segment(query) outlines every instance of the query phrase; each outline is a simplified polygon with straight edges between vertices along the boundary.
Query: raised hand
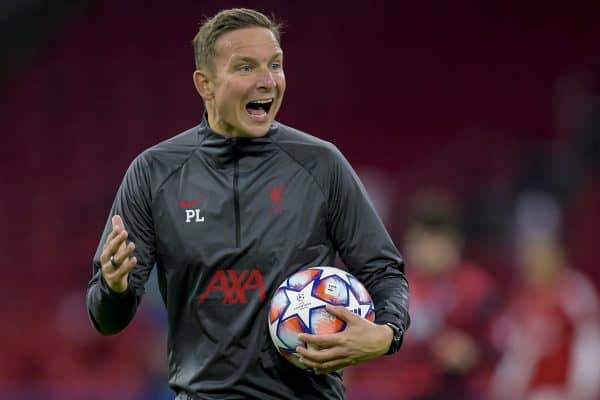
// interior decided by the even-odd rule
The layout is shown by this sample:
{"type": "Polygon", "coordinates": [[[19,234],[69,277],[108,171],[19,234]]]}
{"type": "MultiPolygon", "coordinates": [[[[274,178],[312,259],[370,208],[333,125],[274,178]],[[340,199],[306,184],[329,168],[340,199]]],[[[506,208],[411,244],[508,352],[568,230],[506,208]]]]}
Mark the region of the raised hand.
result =
{"type": "Polygon", "coordinates": [[[393,336],[393,331],[389,326],[376,324],[363,318],[340,306],[333,306],[327,305],[326,309],[329,313],[345,321],[347,325],[345,330],[339,333],[315,335],[302,333],[298,335],[298,339],[308,345],[307,347],[300,346],[295,349],[300,357],[300,362],[313,369],[316,374],[325,374],[359,362],[375,358],[386,353],[391,343],[393,336]]]}
{"type": "Polygon", "coordinates": [[[108,236],[101,255],[102,271],[103,277],[110,288],[117,293],[122,293],[128,288],[128,274],[137,264],[137,258],[132,256],[135,246],[133,242],[126,243],[128,233],[124,226],[122,219],[119,215],[112,216],[112,230],[108,236]]]}

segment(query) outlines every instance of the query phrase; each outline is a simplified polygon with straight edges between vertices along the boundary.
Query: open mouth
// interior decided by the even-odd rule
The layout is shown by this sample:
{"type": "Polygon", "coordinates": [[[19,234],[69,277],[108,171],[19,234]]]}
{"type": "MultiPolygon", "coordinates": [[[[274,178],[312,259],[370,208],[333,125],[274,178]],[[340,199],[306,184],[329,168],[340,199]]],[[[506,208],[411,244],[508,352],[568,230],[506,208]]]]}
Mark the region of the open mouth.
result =
{"type": "Polygon", "coordinates": [[[251,101],[246,104],[246,110],[250,116],[260,120],[266,119],[270,109],[275,99],[271,98],[272,99],[257,100],[251,101]]]}

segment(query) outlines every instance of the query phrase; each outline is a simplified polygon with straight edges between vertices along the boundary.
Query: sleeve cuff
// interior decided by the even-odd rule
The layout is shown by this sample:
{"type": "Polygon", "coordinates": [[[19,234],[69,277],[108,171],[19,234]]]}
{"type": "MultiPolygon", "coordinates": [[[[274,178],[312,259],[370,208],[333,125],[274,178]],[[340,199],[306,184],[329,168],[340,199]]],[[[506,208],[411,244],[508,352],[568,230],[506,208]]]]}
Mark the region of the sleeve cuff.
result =
{"type": "Polygon", "coordinates": [[[107,297],[113,301],[119,301],[132,293],[131,289],[131,285],[128,285],[127,289],[123,292],[119,293],[110,288],[110,287],[105,280],[101,272],[100,275],[100,287],[103,297],[107,297]]]}
{"type": "Polygon", "coordinates": [[[404,330],[393,323],[387,322],[384,324],[391,328],[393,332],[393,337],[388,350],[385,354],[390,355],[396,353],[400,348],[402,344],[404,334],[404,330]]]}

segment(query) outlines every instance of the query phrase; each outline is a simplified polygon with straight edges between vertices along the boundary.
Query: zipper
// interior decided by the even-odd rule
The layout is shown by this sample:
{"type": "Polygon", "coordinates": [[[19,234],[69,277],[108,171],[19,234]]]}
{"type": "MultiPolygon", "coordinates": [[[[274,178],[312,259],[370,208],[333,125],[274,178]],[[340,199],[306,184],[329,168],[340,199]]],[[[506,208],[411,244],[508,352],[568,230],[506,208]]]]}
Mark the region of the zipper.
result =
{"type": "Polygon", "coordinates": [[[239,169],[237,149],[236,140],[232,138],[232,150],[234,166],[233,186],[234,204],[235,230],[235,247],[238,248],[240,247],[240,238],[241,234],[240,221],[239,196],[238,186],[239,176],[239,169]]]}

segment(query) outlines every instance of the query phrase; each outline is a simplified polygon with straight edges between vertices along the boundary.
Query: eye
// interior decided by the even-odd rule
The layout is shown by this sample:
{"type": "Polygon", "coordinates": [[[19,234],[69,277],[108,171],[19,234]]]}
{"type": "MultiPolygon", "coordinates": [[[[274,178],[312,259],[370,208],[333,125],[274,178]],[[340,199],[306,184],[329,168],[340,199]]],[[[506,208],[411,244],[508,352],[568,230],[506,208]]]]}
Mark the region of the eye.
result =
{"type": "Polygon", "coordinates": [[[245,64],[238,67],[238,71],[244,73],[248,73],[252,71],[252,67],[250,65],[246,64],[245,64]]]}
{"type": "Polygon", "coordinates": [[[271,68],[274,70],[278,70],[282,69],[282,67],[281,62],[274,62],[271,64],[271,68]]]}

